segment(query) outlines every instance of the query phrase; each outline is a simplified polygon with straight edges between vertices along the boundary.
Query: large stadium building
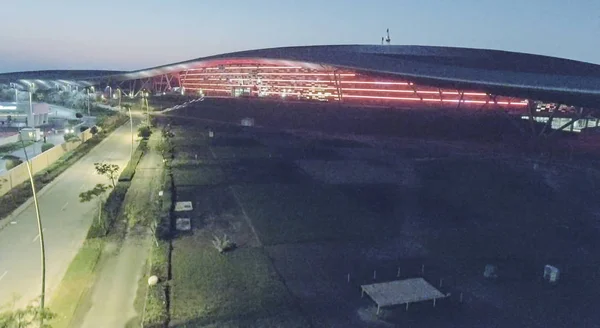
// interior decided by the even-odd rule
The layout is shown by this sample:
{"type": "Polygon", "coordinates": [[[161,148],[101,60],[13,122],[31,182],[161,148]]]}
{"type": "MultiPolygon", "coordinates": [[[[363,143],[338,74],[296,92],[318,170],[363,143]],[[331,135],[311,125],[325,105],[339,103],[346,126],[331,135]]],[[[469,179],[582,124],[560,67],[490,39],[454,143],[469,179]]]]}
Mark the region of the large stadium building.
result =
{"type": "Polygon", "coordinates": [[[229,53],[131,72],[99,71],[43,71],[0,74],[0,82],[8,86],[24,88],[83,88],[93,86],[101,89],[119,90],[133,97],[144,90],[157,94],[175,91],[212,97],[244,97],[269,98],[286,101],[312,101],[397,107],[490,110],[496,109],[526,112],[540,106],[533,102],[553,103],[556,108],[567,105],[579,108],[596,108],[600,100],[600,66],[583,62],[537,55],[491,50],[424,46],[343,45],[339,46],[313,46],[276,48],[229,53]]]}

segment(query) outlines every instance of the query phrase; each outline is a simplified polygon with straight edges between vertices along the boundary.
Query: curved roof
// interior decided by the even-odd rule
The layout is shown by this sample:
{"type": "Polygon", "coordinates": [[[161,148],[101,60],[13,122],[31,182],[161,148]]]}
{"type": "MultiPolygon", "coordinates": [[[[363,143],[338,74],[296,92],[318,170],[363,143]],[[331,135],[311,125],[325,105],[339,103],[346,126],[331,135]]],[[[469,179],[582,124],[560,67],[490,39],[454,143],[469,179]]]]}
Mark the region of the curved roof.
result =
{"type": "Polygon", "coordinates": [[[593,107],[600,103],[600,65],[545,56],[494,50],[427,46],[342,45],[331,46],[310,46],[275,48],[245,51],[216,55],[168,65],[124,73],[95,74],[85,79],[94,81],[105,80],[118,81],[143,78],[182,71],[187,69],[218,64],[233,60],[244,60],[284,64],[323,65],[350,69],[361,72],[400,77],[435,86],[483,90],[494,94],[559,102],[568,104],[593,107]]]}

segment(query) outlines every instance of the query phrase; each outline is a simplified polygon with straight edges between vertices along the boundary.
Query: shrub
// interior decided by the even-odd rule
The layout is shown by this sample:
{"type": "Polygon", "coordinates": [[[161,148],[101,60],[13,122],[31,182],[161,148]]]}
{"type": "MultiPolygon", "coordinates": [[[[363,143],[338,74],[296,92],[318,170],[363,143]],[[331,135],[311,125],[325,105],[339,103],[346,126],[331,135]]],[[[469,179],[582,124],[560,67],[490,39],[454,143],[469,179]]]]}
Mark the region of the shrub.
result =
{"type": "Polygon", "coordinates": [[[80,112],[76,113],[75,117],[76,115],[76,119],[77,117],[79,119],[83,117],[82,113],[78,113],[80,112]]]}
{"type": "Polygon", "coordinates": [[[80,140],[78,136],[76,134],[72,133],[68,133],[64,135],[64,138],[65,142],[76,141],[80,140]]]}
{"type": "Polygon", "coordinates": [[[42,152],[45,152],[50,149],[54,147],[54,144],[50,143],[45,143],[43,144],[42,144],[41,148],[42,152]]]}
{"type": "Polygon", "coordinates": [[[24,162],[20,159],[21,158],[11,155],[6,155],[2,158],[5,160],[5,167],[7,171],[19,165],[24,162]]]}
{"type": "Polygon", "coordinates": [[[79,128],[80,132],[84,132],[86,130],[90,128],[86,126],[82,126],[79,128]]]}
{"type": "Polygon", "coordinates": [[[213,240],[212,243],[215,248],[220,252],[218,253],[224,253],[231,250],[235,249],[236,246],[234,242],[231,241],[227,235],[225,235],[221,238],[215,235],[213,240]]]}
{"type": "Polygon", "coordinates": [[[144,153],[147,148],[147,140],[142,140],[138,146],[138,147],[134,153],[128,164],[122,172],[119,177],[118,181],[131,181],[134,176],[136,167],[144,153]]]}
{"type": "Polygon", "coordinates": [[[140,137],[144,139],[148,139],[152,133],[151,128],[148,126],[142,126],[138,128],[138,137],[140,137]]]}
{"type": "Polygon", "coordinates": [[[120,209],[130,185],[129,182],[119,182],[110,193],[102,207],[102,214],[99,220],[94,221],[88,232],[87,239],[102,237],[106,236],[112,226],[118,217],[120,209]]]}
{"type": "Polygon", "coordinates": [[[98,133],[98,129],[97,126],[92,126],[94,127],[91,127],[90,132],[93,136],[94,135],[98,133]]]}

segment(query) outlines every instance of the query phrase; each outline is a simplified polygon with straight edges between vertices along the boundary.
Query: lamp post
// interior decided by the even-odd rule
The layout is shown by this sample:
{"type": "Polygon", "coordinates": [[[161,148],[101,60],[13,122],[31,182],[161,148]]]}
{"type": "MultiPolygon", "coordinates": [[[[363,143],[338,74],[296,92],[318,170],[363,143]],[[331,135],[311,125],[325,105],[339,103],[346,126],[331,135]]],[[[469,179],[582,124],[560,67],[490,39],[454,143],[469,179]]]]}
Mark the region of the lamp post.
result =
{"type": "Polygon", "coordinates": [[[118,101],[119,99],[118,106],[120,110],[121,108],[121,104],[122,94],[122,90],[119,88],[116,89],[116,90],[118,93],[118,101]]]}
{"type": "Polygon", "coordinates": [[[146,122],[149,127],[150,125],[149,114],[149,110],[148,99],[149,93],[145,90],[141,92],[142,100],[142,111],[143,109],[144,103],[146,106],[146,122]]]}
{"type": "Polygon", "coordinates": [[[29,83],[28,94],[29,92],[29,111],[27,117],[28,120],[27,125],[29,127],[35,127],[34,117],[32,99],[32,94],[34,90],[35,84],[33,83],[29,83]]]}
{"type": "Polygon", "coordinates": [[[130,159],[133,157],[134,147],[134,140],[133,127],[133,123],[131,111],[131,105],[127,105],[130,121],[131,142],[130,159]]]}
{"type": "Polygon", "coordinates": [[[40,315],[40,327],[42,327],[44,318],[43,314],[45,303],[45,280],[46,275],[45,258],[45,250],[44,237],[41,217],[39,207],[35,186],[31,168],[31,164],[29,161],[25,145],[23,139],[22,132],[20,132],[19,137],[22,144],[25,156],[27,169],[31,186],[33,197],[37,220],[38,229],[40,246],[41,254],[41,284],[40,307],[41,312],[40,315]]]}

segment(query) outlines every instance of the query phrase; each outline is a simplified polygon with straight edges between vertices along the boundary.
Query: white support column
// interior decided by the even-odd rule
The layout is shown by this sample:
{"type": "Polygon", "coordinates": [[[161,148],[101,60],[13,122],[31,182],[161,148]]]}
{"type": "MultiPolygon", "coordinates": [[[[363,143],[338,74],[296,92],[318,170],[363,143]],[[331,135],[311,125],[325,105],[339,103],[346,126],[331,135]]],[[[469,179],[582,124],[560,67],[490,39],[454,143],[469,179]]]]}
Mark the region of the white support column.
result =
{"type": "Polygon", "coordinates": [[[27,127],[33,127],[35,126],[33,109],[32,98],[32,92],[30,88],[29,93],[29,107],[27,127]]]}

